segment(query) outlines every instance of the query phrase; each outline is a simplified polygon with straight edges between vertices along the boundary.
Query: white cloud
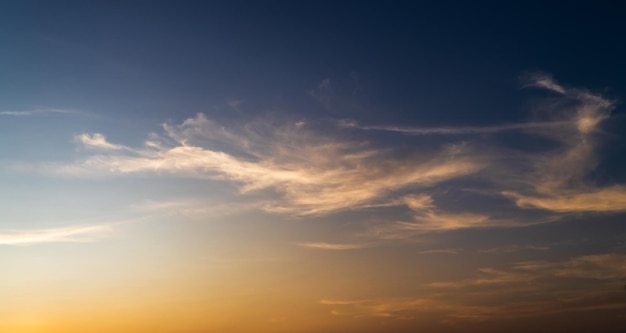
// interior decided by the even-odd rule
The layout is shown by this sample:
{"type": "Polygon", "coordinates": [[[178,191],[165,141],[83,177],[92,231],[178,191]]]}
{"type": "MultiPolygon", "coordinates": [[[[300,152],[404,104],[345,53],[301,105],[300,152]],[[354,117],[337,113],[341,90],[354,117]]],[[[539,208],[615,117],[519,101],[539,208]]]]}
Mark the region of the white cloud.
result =
{"type": "Polygon", "coordinates": [[[230,181],[237,184],[242,193],[262,189],[273,189],[278,195],[261,207],[268,211],[303,215],[322,214],[349,209],[357,209],[388,201],[388,196],[395,190],[431,186],[439,182],[474,173],[481,169],[484,163],[464,146],[453,149],[445,148],[438,152],[420,156],[399,156],[388,149],[377,149],[366,143],[334,139],[309,130],[300,122],[280,126],[266,121],[250,123],[238,128],[226,128],[211,121],[201,114],[178,125],[164,125],[165,136],[161,138],[151,138],[143,149],[134,149],[108,142],[102,134],[85,135],[77,136],[77,141],[87,146],[107,150],[108,154],[97,154],[71,164],[48,164],[48,169],[56,173],[78,176],[159,172],[184,177],[230,181]],[[174,144],[163,143],[174,140],[174,144]]]}
{"type": "Polygon", "coordinates": [[[107,150],[114,150],[129,149],[126,147],[121,145],[113,144],[107,141],[105,136],[100,133],[95,133],[91,135],[86,133],[84,133],[79,135],[75,136],[75,141],[80,143],[84,146],[88,148],[93,148],[107,150]]]}
{"type": "Polygon", "coordinates": [[[61,228],[15,231],[8,231],[0,232],[0,245],[30,245],[42,243],[63,242],[89,242],[94,241],[110,233],[113,229],[108,225],[92,225],[90,226],[74,226],[61,228]]]}
{"type": "Polygon", "coordinates": [[[80,114],[80,112],[70,110],[50,108],[45,109],[39,109],[24,111],[0,111],[0,116],[8,116],[19,117],[32,116],[46,114],[80,114]]]}

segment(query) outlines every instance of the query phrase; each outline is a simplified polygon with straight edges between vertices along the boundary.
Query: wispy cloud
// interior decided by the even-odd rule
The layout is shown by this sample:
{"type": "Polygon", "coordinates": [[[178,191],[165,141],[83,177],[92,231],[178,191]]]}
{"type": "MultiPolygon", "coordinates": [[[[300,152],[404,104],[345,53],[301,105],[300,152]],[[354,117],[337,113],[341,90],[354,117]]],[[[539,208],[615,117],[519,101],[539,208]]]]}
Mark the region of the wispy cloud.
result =
{"type": "Polygon", "coordinates": [[[324,250],[346,250],[366,248],[372,246],[372,244],[360,243],[327,243],[320,242],[316,243],[297,243],[296,245],[307,248],[317,249],[324,250]]]}
{"type": "Polygon", "coordinates": [[[572,190],[566,190],[554,189],[543,196],[522,195],[514,192],[504,191],[502,194],[513,199],[518,206],[524,208],[533,208],[544,209],[559,212],[615,212],[626,211],[626,187],[622,185],[599,189],[591,188],[583,188],[572,190]]]}
{"type": "Polygon", "coordinates": [[[482,268],[478,270],[478,276],[475,278],[461,281],[443,282],[434,282],[429,284],[430,287],[437,288],[458,288],[470,286],[484,286],[493,285],[514,284],[528,282],[536,278],[536,277],[530,274],[517,272],[513,272],[493,269],[494,268],[482,268]]]}
{"type": "Polygon", "coordinates": [[[536,275],[547,275],[564,278],[583,278],[601,280],[623,279],[626,275],[626,254],[610,253],[606,254],[589,255],[574,258],[561,262],[531,261],[517,263],[514,266],[515,270],[529,272],[531,272],[536,275]]]}
{"type": "Polygon", "coordinates": [[[49,229],[23,230],[18,231],[14,230],[6,231],[0,231],[0,245],[30,245],[43,243],[66,242],[91,242],[101,238],[112,231],[111,225],[91,225],[89,226],[75,226],[59,228],[49,229]]]}
{"type": "MultiPolygon", "coordinates": [[[[522,77],[523,86],[548,90],[558,95],[543,106],[535,115],[544,120],[522,123],[487,126],[455,127],[437,127],[433,128],[368,125],[361,125],[354,121],[346,120],[339,122],[339,127],[369,130],[388,131],[412,135],[442,135],[489,134],[507,131],[519,131],[530,135],[548,137],[561,144],[551,152],[526,154],[526,163],[532,165],[533,171],[510,178],[520,179],[521,185],[508,183],[509,189],[503,189],[501,194],[512,199],[521,208],[535,208],[559,212],[585,211],[589,212],[626,211],[626,187],[621,185],[612,185],[605,187],[598,187],[586,180],[586,176],[596,168],[599,158],[597,153],[600,143],[597,137],[602,122],[610,118],[610,114],[616,102],[583,89],[563,87],[549,75],[542,73],[532,73],[522,77]]],[[[492,166],[497,169],[506,166],[492,166]]]]}
{"type": "Polygon", "coordinates": [[[221,126],[199,114],[177,126],[164,124],[165,136],[147,140],[145,147],[136,149],[108,142],[102,134],[82,134],[76,140],[85,146],[107,150],[108,154],[97,154],[71,164],[48,164],[47,169],[55,173],[77,176],[155,172],[167,173],[175,176],[230,181],[238,184],[242,193],[269,188],[274,189],[279,197],[265,203],[262,207],[265,211],[305,215],[326,213],[369,206],[389,200],[388,196],[395,190],[431,186],[439,182],[474,173],[481,169],[484,164],[477,155],[472,155],[466,147],[446,148],[426,156],[399,156],[388,149],[375,148],[365,142],[355,142],[320,136],[306,128],[301,121],[281,127],[261,122],[248,124],[238,131],[221,126]]]}
{"type": "MultiPolygon", "coordinates": [[[[347,131],[334,127],[319,128],[320,123],[301,119],[281,121],[267,117],[245,122],[218,123],[200,113],[177,124],[165,123],[160,134],[151,133],[143,146],[133,147],[111,142],[101,133],[82,133],[74,138],[84,148],[84,157],[69,163],[48,163],[33,167],[21,166],[23,170],[41,169],[54,174],[79,177],[94,177],[139,174],[157,174],[230,183],[243,196],[254,197],[252,207],[269,212],[299,216],[316,216],[344,211],[401,207],[408,209],[409,218],[388,217],[345,242],[334,244],[322,241],[300,244],[311,248],[328,249],[350,248],[355,244],[377,244],[387,241],[407,240],[424,234],[469,228],[518,227],[555,220],[569,212],[626,212],[626,186],[618,184],[599,186],[589,181],[587,176],[597,167],[600,125],[609,118],[615,102],[585,90],[563,87],[544,73],[525,76],[524,86],[550,90],[558,95],[538,113],[540,120],[525,123],[475,127],[454,127],[402,129],[395,127],[363,126],[347,122],[342,125],[370,130],[378,129],[409,134],[486,134],[504,131],[519,131],[521,135],[540,136],[552,139],[553,146],[541,152],[508,149],[488,136],[472,138],[459,142],[452,136],[436,148],[413,145],[408,149],[356,131],[347,131]],[[474,176],[490,183],[490,195],[504,196],[515,204],[508,215],[459,204],[451,210],[444,196],[433,196],[435,185],[474,176]],[[530,208],[544,210],[549,216],[528,218],[519,211],[530,208]]],[[[318,90],[330,90],[330,81],[323,81],[318,90]]],[[[188,212],[193,208],[178,207],[188,212]]]]}
{"type": "Polygon", "coordinates": [[[121,145],[113,144],[107,141],[104,135],[100,133],[95,133],[91,135],[85,133],[78,135],[74,138],[76,142],[81,143],[84,147],[89,148],[101,149],[106,150],[118,150],[127,149],[129,148],[121,145]]]}
{"type": "Polygon", "coordinates": [[[555,130],[566,126],[570,123],[560,121],[550,122],[535,122],[512,124],[489,126],[476,126],[454,127],[408,127],[388,126],[366,125],[360,125],[354,121],[344,120],[338,123],[340,127],[349,128],[354,128],[364,130],[369,130],[395,132],[404,134],[413,135],[469,135],[492,134],[501,132],[525,130],[544,129],[548,129],[555,130]]]}
{"type": "Polygon", "coordinates": [[[437,288],[458,288],[472,286],[503,285],[514,285],[522,283],[540,280],[552,280],[556,278],[582,278],[600,280],[611,280],[620,279],[626,276],[626,255],[617,253],[602,254],[582,256],[560,261],[528,261],[515,263],[509,269],[503,270],[491,268],[480,268],[474,278],[457,281],[434,282],[429,284],[430,287],[437,288]]]}
{"type": "Polygon", "coordinates": [[[33,116],[47,114],[81,114],[80,112],[71,110],[61,109],[49,108],[44,109],[39,109],[23,111],[0,111],[0,116],[9,116],[18,117],[33,116]]]}
{"type": "Polygon", "coordinates": [[[399,206],[406,206],[410,211],[413,219],[402,221],[387,221],[383,223],[371,226],[364,232],[357,234],[358,238],[381,244],[389,241],[412,240],[429,233],[472,228],[515,227],[517,226],[528,225],[528,223],[522,220],[514,220],[495,218],[486,214],[479,214],[468,212],[448,212],[435,205],[433,198],[427,194],[409,194],[390,203],[399,206]]]}
{"type": "Polygon", "coordinates": [[[497,305],[487,304],[474,304],[462,301],[452,301],[434,297],[373,299],[361,300],[321,300],[320,304],[333,307],[331,314],[338,316],[347,316],[356,318],[365,317],[379,317],[400,320],[412,320],[422,317],[436,314],[443,315],[442,321],[448,322],[452,319],[460,321],[492,321],[517,318],[525,318],[558,314],[626,308],[621,298],[612,295],[595,293],[584,297],[579,297],[564,299],[504,302],[497,305]]]}
{"type": "Polygon", "coordinates": [[[130,206],[132,210],[145,214],[157,214],[160,216],[183,216],[189,218],[205,218],[209,216],[224,216],[236,214],[252,210],[259,209],[262,203],[252,202],[224,202],[210,198],[190,198],[183,199],[164,201],[147,200],[130,206]]]}
{"type": "Polygon", "coordinates": [[[489,253],[496,254],[507,253],[511,253],[518,252],[523,250],[542,251],[547,251],[552,249],[553,245],[549,244],[537,244],[519,245],[510,245],[499,247],[484,249],[477,251],[480,253],[489,253]]]}
{"type": "Polygon", "coordinates": [[[463,249],[455,248],[449,248],[445,249],[437,249],[425,250],[418,252],[421,254],[448,254],[453,255],[458,254],[463,251],[461,250],[463,249]]]}
{"type": "Polygon", "coordinates": [[[564,88],[555,81],[552,76],[546,73],[538,72],[529,73],[520,77],[522,84],[526,87],[536,87],[546,89],[558,93],[562,94],[566,94],[567,92],[564,88]]]}
{"type": "Polygon", "coordinates": [[[614,185],[599,187],[587,180],[586,176],[596,168],[599,160],[598,153],[599,140],[596,135],[602,122],[609,118],[616,102],[585,90],[563,87],[546,74],[534,74],[527,78],[526,85],[550,90],[561,95],[561,100],[553,101],[543,113],[560,121],[570,122],[570,126],[560,131],[540,131],[536,133],[551,138],[562,144],[559,148],[551,152],[528,156],[534,171],[523,178],[524,183],[530,187],[524,190],[504,190],[501,194],[512,199],[520,208],[534,208],[560,212],[613,212],[626,210],[626,186],[614,185]]]}
{"type": "Polygon", "coordinates": [[[626,272],[626,258],[624,254],[609,253],[578,257],[560,261],[532,261],[515,263],[506,269],[480,268],[473,278],[461,280],[429,283],[427,290],[419,291],[420,297],[355,299],[328,298],[320,300],[320,304],[332,308],[331,313],[338,316],[359,317],[379,317],[400,320],[409,320],[427,316],[439,315],[440,320],[445,321],[452,319],[462,321],[496,321],[505,319],[522,318],[570,313],[626,308],[623,298],[623,291],[621,283],[613,283],[621,280],[626,272]],[[577,287],[573,289],[568,282],[581,278],[592,280],[588,284],[577,282],[577,287]]]}

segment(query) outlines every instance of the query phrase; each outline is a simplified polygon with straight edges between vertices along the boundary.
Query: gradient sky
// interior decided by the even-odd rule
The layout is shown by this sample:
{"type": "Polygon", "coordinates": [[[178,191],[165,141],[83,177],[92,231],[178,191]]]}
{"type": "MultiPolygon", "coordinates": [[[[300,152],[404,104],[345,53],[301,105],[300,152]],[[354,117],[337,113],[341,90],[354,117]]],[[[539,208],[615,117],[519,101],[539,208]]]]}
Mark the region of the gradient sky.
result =
{"type": "Polygon", "coordinates": [[[0,285],[0,332],[194,332],[487,332],[491,331],[622,332],[626,329],[626,127],[625,5],[616,2],[560,3],[446,2],[280,1],[3,1],[0,5],[0,285]]]}

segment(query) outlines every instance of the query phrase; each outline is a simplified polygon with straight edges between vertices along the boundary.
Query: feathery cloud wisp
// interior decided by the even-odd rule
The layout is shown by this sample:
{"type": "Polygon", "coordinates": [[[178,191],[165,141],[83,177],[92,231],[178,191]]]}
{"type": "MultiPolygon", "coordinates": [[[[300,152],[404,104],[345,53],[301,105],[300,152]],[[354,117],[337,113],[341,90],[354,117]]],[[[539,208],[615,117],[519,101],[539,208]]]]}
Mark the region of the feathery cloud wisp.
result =
{"type": "Polygon", "coordinates": [[[0,116],[8,116],[19,117],[32,116],[46,114],[80,114],[80,112],[70,110],[60,109],[49,108],[47,109],[40,109],[24,111],[0,111],[0,116]]]}
{"type": "Polygon", "coordinates": [[[353,142],[321,137],[314,132],[308,131],[301,122],[283,127],[269,126],[264,123],[247,125],[237,131],[220,126],[209,120],[201,113],[177,126],[164,125],[165,133],[164,141],[176,142],[167,146],[157,139],[150,139],[144,148],[136,149],[111,143],[101,134],[77,136],[77,141],[87,146],[107,150],[108,154],[97,154],[71,164],[48,165],[52,172],[69,175],[82,176],[109,174],[126,174],[144,172],[161,172],[183,177],[231,181],[237,184],[243,193],[260,189],[271,188],[279,194],[278,198],[266,202],[261,208],[267,211],[304,215],[311,214],[321,214],[349,209],[356,209],[389,200],[388,195],[395,190],[424,187],[457,177],[474,173],[481,169],[484,165],[478,156],[471,156],[465,147],[445,148],[438,152],[423,156],[400,156],[392,154],[388,149],[378,149],[361,142],[353,142]]]}
{"type": "Polygon", "coordinates": [[[547,280],[557,278],[582,278],[600,280],[611,280],[621,278],[626,275],[626,255],[617,253],[609,253],[605,254],[591,255],[577,257],[561,261],[532,261],[520,262],[513,264],[511,268],[506,270],[499,270],[492,268],[480,268],[475,278],[458,281],[434,282],[427,286],[434,288],[457,288],[473,286],[504,285],[514,285],[523,282],[528,282],[540,280],[547,280]]]}
{"type": "Polygon", "coordinates": [[[565,88],[546,75],[536,74],[529,77],[527,85],[550,90],[560,94],[562,98],[547,111],[556,114],[560,121],[570,122],[570,126],[563,131],[541,131],[537,133],[555,140],[561,143],[561,147],[552,152],[528,156],[534,168],[533,172],[525,177],[524,181],[531,189],[517,191],[509,190],[502,191],[503,195],[511,199],[521,208],[535,208],[559,212],[613,212],[626,210],[626,187],[619,185],[604,187],[597,187],[584,178],[597,167],[598,161],[597,151],[598,141],[594,134],[598,131],[601,123],[609,117],[615,102],[585,90],[565,88]]]}
{"type": "Polygon", "coordinates": [[[104,135],[100,133],[95,133],[91,135],[86,133],[81,134],[74,137],[76,142],[80,143],[87,148],[91,148],[107,150],[114,150],[127,149],[129,148],[119,145],[113,144],[107,141],[104,135]]]}
{"type": "Polygon", "coordinates": [[[411,127],[360,125],[353,121],[343,121],[339,123],[340,127],[349,128],[354,128],[364,130],[369,130],[394,132],[411,135],[473,135],[492,134],[501,132],[543,129],[549,129],[553,130],[567,126],[568,122],[535,122],[512,124],[489,126],[474,126],[452,127],[411,127]]]}
{"type": "Polygon", "coordinates": [[[41,243],[64,242],[89,242],[97,240],[113,230],[107,225],[93,225],[91,226],[76,226],[51,229],[45,229],[22,231],[12,231],[0,233],[0,245],[29,245],[41,243]]]}
{"type": "Polygon", "coordinates": [[[371,244],[361,243],[324,243],[320,242],[318,243],[297,243],[299,246],[307,248],[326,250],[346,250],[366,248],[371,246],[371,244]]]}

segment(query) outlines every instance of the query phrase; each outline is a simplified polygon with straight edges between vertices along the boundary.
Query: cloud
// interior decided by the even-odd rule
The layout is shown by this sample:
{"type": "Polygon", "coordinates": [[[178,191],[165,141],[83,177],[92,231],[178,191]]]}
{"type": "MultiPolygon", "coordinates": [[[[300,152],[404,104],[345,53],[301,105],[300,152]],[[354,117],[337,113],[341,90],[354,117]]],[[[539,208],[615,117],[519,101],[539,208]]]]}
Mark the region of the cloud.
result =
{"type": "Polygon", "coordinates": [[[40,109],[24,111],[0,111],[0,116],[9,116],[18,117],[33,116],[45,114],[80,114],[80,112],[70,110],[60,109],[48,108],[46,109],[40,109]]]}
{"type": "Polygon", "coordinates": [[[515,284],[528,282],[536,278],[532,275],[517,272],[513,272],[498,270],[491,268],[482,268],[478,270],[478,276],[475,278],[466,280],[447,282],[437,282],[429,283],[428,286],[434,288],[460,288],[470,286],[487,286],[494,285],[515,284]]]}
{"type": "Polygon", "coordinates": [[[409,297],[358,299],[338,299],[328,298],[318,301],[322,305],[330,307],[333,315],[357,318],[364,317],[375,317],[402,320],[409,320],[423,318],[440,319],[443,323],[451,320],[466,321],[500,321],[498,320],[565,314],[590,311],[601,311],[626,308],[623,298],[623,291],[621,281],[626,273],[626,255],[617,253],[582,256],[559,261],[537,261],[517,262],[506,269],[480,268],[473,278],[454,281],[434,282],[427,285],[427,290],[419,290],[419,297],[409,297]],[[587,279],[589,283],[582,283],[577,279],[587,279]],[[576,283],[576,288],[572,288],[570,282],[576,283]]]}
{"type": "Polygon", "coordinates": [[[431,186],[440,182],[477,172],[484,164],[477,155],[472,156],[468,147],[444,147],[438,152],[417,155],[401,156],[389,148],[377,148],[365,142],[341,140],[309,130],[302,121],[279,126],[271,122],[263,121],[233,128],[218,125],[201,114],[178,125],[164,124],[164,136],[151,138],[143,148],[134,149],[108,142],[102,134],[82,134],[75,139],[85,146],[105,150],[107,154],[96,154],[70,164],[47,164],[47,169],[53,173],[87,177],[91,176],[158,172],[180,177],[229,181],[237,185],[242,193],[264,189],[272,189],[277,193],[276,199],[266,201],[261,208],[271,212],[305,215],[322,214],[344,210],[353,210],[390,201],[388,195],[398,190],[431,186]]]}
{"type": "Polygon", "coordinates": [[[485,249],[477,251],[480,253],[511,253],[518,252],[522,250],[545,251],[551,250],[554,245],[548,244],[529,244],[527,245],[508,245],[508,246],[485,249]]]}
{"type": "Polygon", "coordinates": [[[90,226],[74,226],[61,228],[17,231],[4,231],[0,233],[0,245],[30,245],[43,243],[62,242],[92,242],[106,235],[112,231],[111,226],[107,225],[92,225],[90,226]]]}
{"type": "Polygon", "coordinates": [[[522,82],[525,87],[536,87],[545,89],[561,94],[566,94],[567,92],[563,87],[553,80],[552,76],[546,73],[536,72],[524,75],[520,78],[522,82]]]}
{"type": "Polygon", "coordinates": [[[91,135],[84,133],[79,135],[75,136],[75,141],[80,143],[84,146],[88,148],[93,148],[107,150],[113,150],[130,149],[124,146],[113,144],[108,142],[103,134],[99,133],[95,133],[91,135]]]}
{"type": "Polygon", "coordinates": [[[321,243],[297,243],[297,245],[302,247],[315,249],[328,250],[346,250],[366,248],[373,246],[370,244],[348,243],[325,243],[319,242],[321,243]]]}
{"type": "Polygon", "coordinates": [[[379,243],[389,241],[410,240],[428,233],[439,232],[471,228],[513,227],[528,224],[523,221],[514,221],[506,219],[498,219],[486,214],[479,214],[467,212],[454,213],[448,212],[436,206],[432,197],[427,194],[409,194],[390,203],[399,206],[405,206],[411,211],[412,219],[407,221],[399,221],[387,222],[370,227],[368,230],[357,235],[360,239],[367,239],[374,240],[379,243]]]}
{"type": "Polygon", "coordinates": [[[423,254],[448,254],[452,255],[459,254],[462,250],[458,248],[450,248],[446,249],[434,249],[421,251],[418,253],[423,254]]]}
{"type": "Polygon", "coordinates": [[[544,129],[549,129],[553,130],[561,128],[569,124],[565,122],[536,122],[513,124],[490,126],[476,126],[454,127],[409,127],[364,125],[360,125],[354,121],[343,121],[339,122],[339,127],[350,128],[354,128],[364,130],[369,130],[395,132],[410,135],[473,135],[492,134],[501,132],[514,131],[544,129]]]}
{"type": "MultiPolygon", "coordinates": [[[[585,90],[563,87],[546,74],[533,74],[524,78],[524,85],[552,91],[557,94],[536,113],[537,120],[525,123],[471,127],[413,128],[362,126],[347,121],[339,128],[307,119],[279,119],[262,116],[252,121],[228,120],[219,123],[200,113],[179,123],[165,123],[161,133],[151,133],[143,146],[133,147],[111,142],[101,133],[83,133],[75,137],[76,142],[86,148],[83,157],[69,163],[47,163],[37,166],[46,172],[73,177],[98,177],[128,175],[160,175],[228,183],[250,202],[250,207],[272,213],[296,216],[317,216],[342,212],[405,207],[409,217],[381,217],[384,221],[368,223],[367,231],[355,234],[348,241],[332,244],[324,241],[305,243],[310,248],[339,249],[357,244],[379,244],[387,241],[408,240],[430,233],[472,228],[516,227],[553,221],[571,212],[626,212],[626,186],[615,184],[599,186],[587,180],[599,163],[598,148],[602,123],[609,118],[615,102],[585,90]],[[481,190],[489,195],[507,198],[514,204],[495,211],[448,200],[443,190],[436,193],[439,184],[467,180],[471,176],[489,184],[481,190]],[[408,138],[402,134],[441,135],[498,133],[504,131],[517,131],[516,135],[548,138],[552,144],[542,151],[521,148],[514,150],[488,136],[467,138],[459,143],[452,135],[436,147],[421,142],[422,138],[408,138]],[[402,143],[386,141],[362,131],[345,131],[346,127],[399,132],[402,143]],[[544,210],[544,216],[529,216],[520,211],[528,209],[544,210]]],[[[330,93],[331,82],[325,79],[316,91],[330,93]]],[[[178,206],[181,211],[203,213],[202,209],[178,206]]],[[[36,167],[20,165],[23,170],[31,170],[36,167]]]]}
{"type": "Polygon", "coordinates": [[[320,304],[333,307],[331,314],[338,316],[346,316],[355,318],[368,317],[388,318],[398,320],[411,320],[428,317],[432,319],[439,318],[443,322],[448,322],[452,320],[465,322],[470,321],[493,321],[517,318],[526,318],[572,312],[595,311],[626,308],[626,306],[621,299],[603,294],[587,296],[580,298],[532,301],[501,302],[497,305],[487,304],[479,304],[441,299],[436,297],[402,298],[372,299],[354,301],[350,300],[321,300],[320,304]],[[442,317],[432,317],[437,314],[442,317]]]}
{"type": "Polygon", "coordinates": [[[527,261],[514,263],[508,270],[500,270],[492,268],[480,268],[474,278],[457,281],[434,282],[427,285],[433,288],[459,288],[473,286],[506,285],[516,285],[523,283],[542,281],[552,281],[550,287],[556,289],[554,279],[562,279],[581,278],[597,280],[609,280],[622,279],[626,274],[626,254],[612,253],[582,256],[560,261],[549,262],[545,261],[527,261]]]}
{"type": "Polygon", "coordinates": [[[600,188],[585,178],[597,167],[599,160],[597,152],[599,144],[597,136],[601,123],[609,118],[616,102],[585,90],[562,87],[549,76],[542,74],[528,76],[526,85],[550,90],[561,95],[560,99],[553,101],[542,113],[562,122],[569,122],[569,126],[559,131],[536,131],[537,134],[553,139],[560,143],[560,147],[550,152],[537,155],[529,155],[529,161],[533,168],[532,172],[524,176],[522,180],[527,189],[519,190],[505,190],[500,193],[506,197],[510,198],[521,208],[532,208],[564,213],[571,212],[617,212],[626,210],[626,187],[621,185],[612,185],[600,188]]]}
{"type": "Polygon", "coordinates": [[[546,196],[539,197],[533,196],[527,196],[512,192],[504,191],[502,194],[514,200],[519,207],[526,208],[535,208],[561,212],[617,212],[626,211],[626,187],[620,185],[607,188],[597,189],[592,188],[588,189],[578,189],[574,191],[566,191],[558,192],[554,191],[546,196]]]}
{"type": "MultiPolygon", "coordinates": [[[[626,210],[626,186],[614,185],[600,188],[586,180],[586,176],[596,169],[599,162],[597,151],[601,142],[598,138],[602,123],[610,118],[611,111],[615,108],[615,101],[583,89],[565,87],[556,82],[550,75],[543,73],[532,73],[521,77],[523,87],[532,87],[551,91],[558,95],[547,102],[539,104],[540,108],[535,114],[540,120],[522,123],[487,126],[453,127],[437,127],[433,128],[363,125],[351,120],[339,121],[339,127],[393,132],[410,135],[476,135],[491,134],[508,131],[518,131],[522,134],[546,137],[558,143],[558,147],[550,151],[542,153],[525,153],[522,161],[518,159],[517,164],[529,164],[533,170],[520,174],[515,166],[499,165],[492,165],[490,169],[498,169],[498,176],[514,173],[510,179],[517,179],[519,183],[509,182],[504,185],[510,188],[501,190],[501,194],[511,199],[521,208],[532,208],[564,213],[571,212],[617,212],[626,210]]],[[[495,148],[494,143],[487,142],[487,146],[491,145],[493,151],[505,156],[511,152],[495,148]]],[[[498,184],[503,184],[502,179],[494,179],[498,184]]],[[[442,220],[438,224],[446,222],[442,220]]]]}
{"type": "Polygon", "coordinates": [[[164,201],[147,200],[131,206],[131,209],[142,213],[153,214],[157,214],[160,216],[182,216],[190,218],[205,218],[209,216],[227,216],[261,208],[261,204],[256,202],[224,202],[210,198],[189,198],[183,199],[164,201]]]}
{"type": "Polygon", "coordinates": [[[531,272],[536,275],[547,275],[564,278],[581,278],[601,280],[623,279],[626,275],[626,254],[610,253],[608,254],[589,255],[574,258],[561,262],[532,261],[522,262],[515,264],[514,268],[519,271],[526,271],[531,272]]]}

